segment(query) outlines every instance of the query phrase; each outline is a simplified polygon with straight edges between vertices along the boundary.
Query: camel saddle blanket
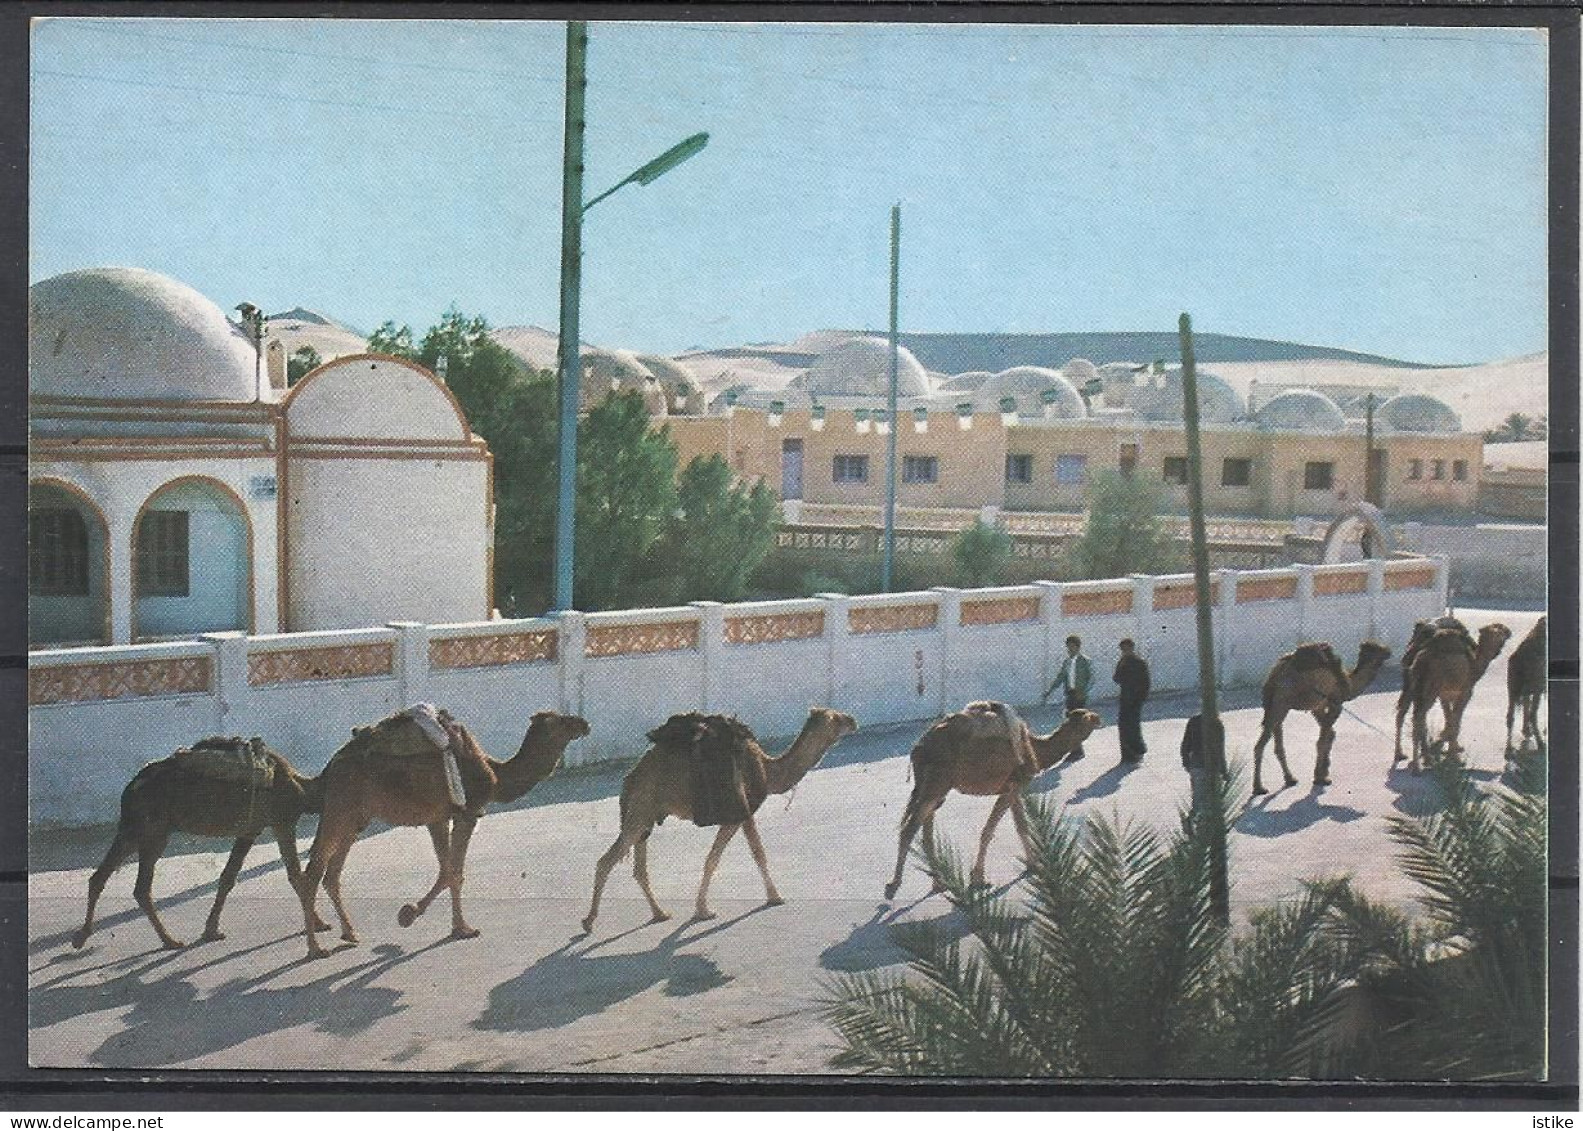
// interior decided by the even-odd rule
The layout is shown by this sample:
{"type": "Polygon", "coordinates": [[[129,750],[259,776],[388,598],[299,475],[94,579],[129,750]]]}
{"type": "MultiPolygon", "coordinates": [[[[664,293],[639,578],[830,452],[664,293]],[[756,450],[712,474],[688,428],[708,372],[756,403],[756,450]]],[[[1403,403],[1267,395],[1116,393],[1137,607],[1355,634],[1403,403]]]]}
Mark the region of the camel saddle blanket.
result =
{"type": "Polygon", "coordinates": [[[693,824],[704,827],[741,823],[753,815],[768,794],[763,768],[751,749],[755,740],[749,727],[729,716],[692,714],[676,715],[648,735],[652,742],[688,750],[693,824]]]}
{"type": "Polygon", "coordinates": [[[1019,770],[1019,776],[1030,779],[1038,773],[1038,764],[1033,752],[1029,728],[1012,705],[997,701],[976,701],[969,704],[953,718],[960,720],[955,726],[960,729],[959,740],[974,744],[985,741],[1009,743],[1019,770]]]}
{"type": "Polygon", "coordinates": [[[407,758],[440,756],[451,801],[458,807],[467,808],[467,801],[451,737],[445,725],[447,718],[432,704],[420,703],[386,718],[370,727],[354,728],[352,742],[360,744],[363,753],[379,757],[407,758]]]}
{"type": "Polygon", "coordinates": [[[261,740],[236,737],[209,737],[188,748],[178,750],[175,755],[184,771],[216,781],[234,782],[259,790],[269,789],[273,785],[276,763],[261,740]]]}

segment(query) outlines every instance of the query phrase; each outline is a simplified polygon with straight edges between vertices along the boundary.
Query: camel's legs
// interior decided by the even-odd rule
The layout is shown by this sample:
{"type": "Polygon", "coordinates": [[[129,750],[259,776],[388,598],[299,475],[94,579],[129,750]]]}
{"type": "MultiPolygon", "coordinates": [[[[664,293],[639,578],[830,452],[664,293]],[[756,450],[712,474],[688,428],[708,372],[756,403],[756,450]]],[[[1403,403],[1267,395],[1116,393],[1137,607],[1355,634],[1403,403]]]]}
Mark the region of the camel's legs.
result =
{"type": "Polygon", "coordinates": [[[1427,723],[1428,703],[1414,703],[1412,723],[1413,729],[1413,754],[1410,765],[1411,772],[1415,775],[1420,774],[1428,743],[1427,734],[1427,723]]]}
{"type": "Polygon", "coordinates": [[[226,938],[219,928],[220,919],[224,903],[235,883],[244,861],[258,834],[249,835],[245,833],[238,837],[219,878],[216,898],[199,941],[217,941],[226,938]]]}
{"type": "Polygon", "coordinates": [[[981,834],[978,856],[971,874],[971,883],[975,886],[986,885],[985,868],[987,852],[996,828],[1015,797],[1015,793],[1002,793],[997,797],[981,834]]]}
{"type": "Polygon", "coordinates": [[[652,921],[659,922],[668,920],[670,916],[659,904],[652,890],[647,865],[647,850],[650,831],[642,835],[637,841],[634,847],[634,875],[651,909],[652,921]]]}
{"type": "Polygon", "coordinates": [[[1332,706],[1313,712],[1320,725],[1320,733],[1316,747],[1316,759],[1314,777],[1314,785],[1331,785],[1330,770],[1331,753],[1336,737],[1335,724],[1339,717],[1340,711],[1339,706],[1332,706]]]}
{"type": "Polygon", "coordinates": [[[611,846],[599,859],[596,865],[595,879],[589,912],[582,922],[584,933],[591,933],[597,917],[602,892],[611,870],[627,853],[638,840],[641,835],[646,836],[648,831],[653,831],[651,827],[642,833],[635,829],[623,828],[611,846]]]}
{"type": "MultiPolygon", "coordinates": [[[[295,823],[282,822],[273,827],[288,880],[300,899],[304,876],[297,849],[295,823]]],[[[315,930],[329,930],[331,925],[318,916],[315,908],[314,920],[315,930]]]]}
{"type": "Polygon", "coordinates": [[[1262,761],[1263,751],[1273,736],[1276,756],[1282,770],[1286,786],[1296,785],[1296,779],[1291,773],[1285,757],[1283,727],[1284,713],[1271,710],[1265,713],[1261,726],[1261,732],[1254,749],[1255,772],[1252,793],[1257,796],[1267,792],[1262,783],[1262,761]]]}
{"type": "Polygon", "coordinates": [[[915,784],[904,813],[898,840],[898,851],[894,874],[891,881],[885,886],[885,899],[893,899],[901,884],[906,861],[913,840],[924,823],[932,817],[933,813],[944,800],[943,796],[937,799],[925,797],[924,784],[921,780],[915,784]]]}
{"type": "Polygon", "coordinates": [[[714,872],[717,868],[726,846],[741,826],[737,824],[726,824],[721,826],[705,860],[702,878],[695,905],[695,920],[706,920],[714,917],[707,907],[707,893],[714,872]]]}
{"type": "Polygon", "coordinates": [[[768,870],[766,853],[758,833],[752,815],[741,825],[751,851],[765,884],[766,892],[766,903],[771,906],[779,906],[784,902],[776,889],[768,870]]]}
{"type": "Polygon", "coordinates": [[[168,842],[169,829],[159,828],[144,831],[138,846],[139,863],[134,892],[137,903],[149,920],[165,948],[176,949],[185,945],[169,934],[160,920],[151,895],[155,866],[168,842]]]}
{"type": "Polygon", "coordinates": [[[1284,744],[1284,718],[1276,719],[1273,728],[1273,737],[1275,754],[1282,771],[1285,785],[1289,787],[1296,784],[1296,779],[1290,770],[1286,755],[1284,744]]]}
{"type": "Polygon", "coordinates": [[[1395,736],[1393,765],[1402,762],[1406,758],[1402,749],[1402,735],[1404,721],[1411,707],[1410,687],[1404,687],[1397,701],[1395,716],[1395,736]]]}
{"type": "Polygon", "coordinates": [[[398,924],[403,927],[409,926],[426,911],[439,892],[446,889],[449,883],[449,861],[451,853],[450,836],[450,823],[449,818],[427,825],[438,864],[437,876],[431,888],[414,904],[405,904],[398,912],[398,924]]]}
{"type": "Polygon", "coordinates": [[[1460,743],[1460,728],[1464,712],[1471,698],[1471,690],[1456,697],[1448,703],[1443,701],[1442,705],[1445,718],[1445,725],[1441,740],[1447,754],[1454,755],[1462,753],[1464,749],[1460,743]]]}
{"type": "Polygon", "coordinates": [[[448,868],[453,912],[452,938],[477,938],[480,932],[466,923],[462,913],[461,894],[464,880],[466,856],[471,837],[476,826],[477,818],[469,814],[459,814],[454,817],[451,841],[451,856],[448,868]]]}
{"type": "Polygon", "coordinates": [[[136,850],[136,841],[129,828],[123,825],[119,827],[114,839],[98,869],[90,876],[87,908],[83,926],[72,939],[73,948],[81,949],[93,932],[96,905],[108,880],[136,850]]]}
{"type": "MultiPolygon", "coordinates": [[[[1513,750],[1513,744],[1512,740],[1514,719],[1518,708],[1519,702],[1523,697],[1519,695],[1509,695],[1506,717],[1506,735],[1505,750],[1509,756],[1513,750]]],[[[1529,714],[1526,702],[1523,702],[1522,738],[1528,737],[1528,730],[1529,714]]]]}
{"type": "Polygon", "coordinates": [[[324,874],[323,882],[332,904],[342,924],[341,939],[349,943],[357,943],[359,939],[352,925],[341,896],[340,878],[352,844],[350,840],[343,844],[338,852],[329,861],[324,874]]]}
{"type": "Polygon", "coordinates": [[[1031,838],[1023,796],[1019,793],[1014,796],[1011,812],[1016,830],[1024,848],[1024,863],[1030,870],[1033,866],[1036,850],[1031,838]]]}
{"type": "MultiPolygon", "coordinates": [[[[346,855],[359,830],[327,804],[310,852],[309,864],[303,878],[301,894],[306,936],[308,944],[308,958],[322,957],[329,953],[318,942],[315,936],[317,916],[315,905],[319,887],[322,882],[329,889],[327,879],[331,862],[346,855]]],[[[343,939],[356,940],[344,912],[332,891],[331,898],[341,919],[343,939]]]]}

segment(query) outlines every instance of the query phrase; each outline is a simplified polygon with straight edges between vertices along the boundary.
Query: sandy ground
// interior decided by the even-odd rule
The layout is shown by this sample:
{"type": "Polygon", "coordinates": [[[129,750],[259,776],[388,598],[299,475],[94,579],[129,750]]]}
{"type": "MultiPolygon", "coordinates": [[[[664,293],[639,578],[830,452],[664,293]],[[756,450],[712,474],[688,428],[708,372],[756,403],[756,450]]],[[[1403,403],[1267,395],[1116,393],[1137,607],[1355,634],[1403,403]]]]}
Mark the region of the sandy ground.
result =
{"type": "MultiPolygon", "coordinates": [[[[741,840],[728,849],[711,897],[719,919],[701,923],[686,920],[711,832],[669,820],[653,837],[651,859],[658,896],[678,918],[653,925],[627,867],[613,873],[596,932],[580,936],[594,860],[615,835],[620,770],[561,775],[539,787],[536,803],[483,820],[469,862],[466,905],[481,939],[450,943],[444,902],[408,930],[396,926],[395,910],[426,888],[435,871],[427,836],[421,829],[387,830],[364,838],[350,858],[343,884],[363,943],[306,963],[299,914],[273,849],[257,848],[226,910],[227,940],[164,953],[130,899],[131,867],[114,877],[101,904],[101,930],[81,952],[67,942],[82,913],[87,871],[103,848],[105,836],[37,838],[29,898],[30,1061],[37,1066],[741,1073],[826,1071],[834,1046],[819,1006],[836,973],[879,969],[901,961],[887,928],[894,919],[958,921],[914,869],[893,906],[879,899],[894,858],[895,827],[908,791],[906,754],[923,725],[864,730],[844,741],[788,800],[771,797],[758,819],[785,906],[764,909],[760,880],[741,840]]],[[[1393,664],[1340,724],[1331,788],[1310,791],[1313,721],[1295,717],[1287,728],[1301,785],[1271,794],[1241,814],[1232,842],[1234,917],[1243,922],[1248,907],[1291,895],[1301,878],[1348,871],[1374,897],[1409,905],[1415,889],[1395,868],[1385,818],[1422,804],[1428,782],[1392,768],[1388,732],[1398,678],[1393,664]]],[[[1151,750],[1141,769],[1120,772],[1113,726],[1091,738],[1087,760],[1047,773],[1034,787],[1071,814],[1112,813],[1169,828],[1188,791],[1175,750],[1192,701],[1179,696],[1152,703],[1144,730],[1151,750]]],[[[212,840],[165,859],[156,882],[167,924],[181,938],[198,935],[225,852],[212,840]]],[[[1485,677],[1467,715],[1464,738],[1478,776],[1491,781],[1503,770],[1504,656],[1485,677]]],[[[964,848],[974,841],[990,802],[956,796],[940,812],[941,831],[964,848]]],[[[1231,693],[1226,718],[1233,756],[1247,757],[1257,730],[1256,696],[1231,693]]],[[[1009,820],[990,851],[990,881],[1010,885],[1020,872],[1009,820]]],[[[1520,637],[1537,613],[1468,614],[1474,624],[1500,618],[1520,637]]],[[[1030,715],[1041,731],[1053,725],[1055,711],[1030,715]]]]}

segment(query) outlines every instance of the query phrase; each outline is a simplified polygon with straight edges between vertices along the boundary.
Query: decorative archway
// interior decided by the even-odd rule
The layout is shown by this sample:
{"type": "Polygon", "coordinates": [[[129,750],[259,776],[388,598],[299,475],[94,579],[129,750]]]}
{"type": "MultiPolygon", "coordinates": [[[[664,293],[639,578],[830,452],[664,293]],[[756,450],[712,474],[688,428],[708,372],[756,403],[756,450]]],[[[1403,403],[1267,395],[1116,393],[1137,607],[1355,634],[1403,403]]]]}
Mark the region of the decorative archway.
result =
{"type": "Polygon", "coordinates": [[[29,647],[41,647],[80,644],[108,644],[111,640],[109,589],[110,566],[108,524],[98,504],[80,487],[59,478],[38,478],[29,483],[28,516],[29,558],[28,597],[29,647]]]}
{"type": "Polygon", "coordinates": [[[190,636],[214,631],[254,631],[254,536],[250,517],[241,496],[225,484],[207,476],[186,476],[169,481],[151,493],[138,512],[133,528],[130,555],[132,587],[131,639],[190,636]]]}
{"type": "Polygon", "coordinates": [[[1386,558],[1398,548],[1382,511],[1371,503],[1357,502],[1331,523],[1324,536],[1322,562],[1326,564],[1362,560],[1369,558],[1386,558]]]}

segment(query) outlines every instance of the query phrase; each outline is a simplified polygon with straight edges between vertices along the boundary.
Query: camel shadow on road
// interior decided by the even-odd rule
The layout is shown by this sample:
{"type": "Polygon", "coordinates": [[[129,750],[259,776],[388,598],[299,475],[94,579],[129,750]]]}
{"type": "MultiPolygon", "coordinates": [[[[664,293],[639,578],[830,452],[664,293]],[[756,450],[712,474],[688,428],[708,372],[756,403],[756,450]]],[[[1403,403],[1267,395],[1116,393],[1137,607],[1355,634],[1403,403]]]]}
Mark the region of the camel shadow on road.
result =
{"type": "Polygon", "coordinates": [[[528,1032],[558,1028],[600,1012],[658,985],[667,997],[688,997],[718,989],[734,980],[711,957],[683,950],[766,909],[761,905],[697,931],[700,922],[691,919],[672,929],[651,950],[629,953],[595,954],[600,949],[635,932],[630,930],[585,944],[586,936],[575,937],[513,977],[492,988],[484,1011],[471,1024],[473,1029],[502,1032],[528,1032]]]}
{"type": "Polygon", "coordinates": [[[1283,809],[1271,809],[1268,803],[1273,798],[1279,797],[1279,792],[1259,798],[1237,818],[1234,827],[1237,832],[1261,838],[1271,838],[1299,831],[1326,820],[1349,824],[1366,816],[1364,811],[1351,806],[1327,804],[1321,801],[1322,790],[1316,786],[1296,802],[1283,809]]]}
{"type": "MultiPolygon", "coordinates": [[[[939,939],[946,941],[960,941],[970,934],[966,919],[953,909],[931,920],[899,920],[900,916],[924,900],[919,900],[898,910],[882,904],[869,920],[856,926],[846,938],[824,949],[818,961],[821,968],[836,973],[861,973],[907,962],[909,955],[896,939],[897,931],[932,930],[939,939]]],[[[949,908],[944,895],[937,898],[949,908]]]]}

